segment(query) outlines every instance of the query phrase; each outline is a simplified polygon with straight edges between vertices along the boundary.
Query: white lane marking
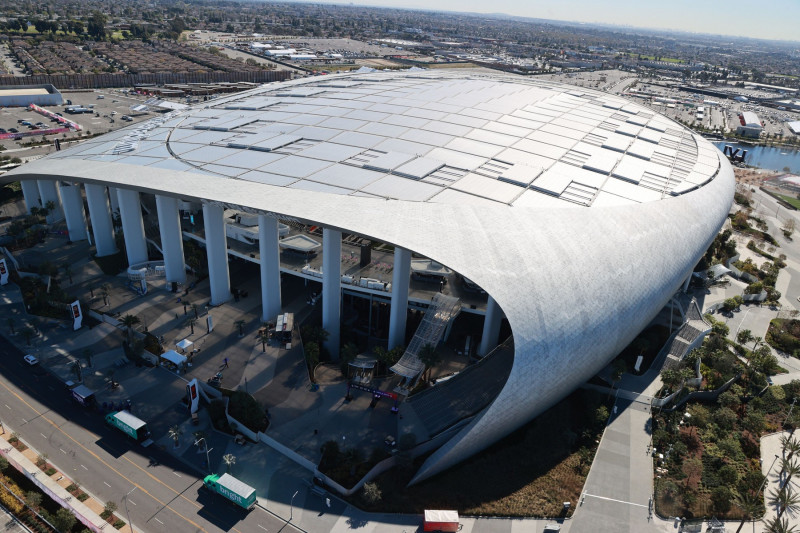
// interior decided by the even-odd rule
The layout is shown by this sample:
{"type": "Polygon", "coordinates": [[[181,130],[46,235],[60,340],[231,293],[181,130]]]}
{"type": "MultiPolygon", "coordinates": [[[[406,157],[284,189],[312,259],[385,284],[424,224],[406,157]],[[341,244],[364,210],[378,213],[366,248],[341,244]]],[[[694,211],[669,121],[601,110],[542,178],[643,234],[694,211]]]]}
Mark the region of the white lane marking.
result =
{"type": "Polygon", "coordinates": [[[182,476],[178,474],[179,473],[173,471],[173,474],[180,478],[181,476],[182,478],[182,476]]]}
{"type": "Polygon", "coordinates": [[[257,524],[258,526],[259,527],[264,530],[267,531],[268,531],[267,528],[266,528],[263,526],[259,524],[257,524]]]}
{"type": "Polygon", "coordinates": [[[46,440],[47,438],[47,436],[40,432],[40,435],[44,437],[46,440]]]}
{"type": "Polygon", "coordinates": [[[133,505],[137,505],[136,503],[129,499],[127,501],[133,505]]]}
{"type": "Polygon", "coordinates": [[[3,404],[5,405],[7,409],[11,410],[11,407],[7,404],[3,404]]]}
{"type": "Polygon", "coordinates": [[[58,449],[64,454],[68,453],[67,452],[60,448],[58,449]]]}
{"type": "Polygon", "coordinates": [[[103,481],[104,484],[110,488],[112,487],[107,483],[108,482],[103,481]]]}
{"type": "Polygon", "coordinates": [[[160,523],[160,524],[164,525],[164,523],[160,520],[157,518],[154,519],[160,523]]]}
{"type": "Polygon", "coordinates": [[[86,467],[82,464],[80,466],[86,470],[88,471],[88,468],[86,467]]]}
{"type": "Polygon", "coordinates": [[[24,418],[22,418],[23,423],[26,424],[29,422],[24,418]]]}
{"type": "Polygon", "coordinates": [[[585,493],[584,495],[590,497],[624,504],[646,508],[650,507],[647,505],[621,500],[585,493]]]}

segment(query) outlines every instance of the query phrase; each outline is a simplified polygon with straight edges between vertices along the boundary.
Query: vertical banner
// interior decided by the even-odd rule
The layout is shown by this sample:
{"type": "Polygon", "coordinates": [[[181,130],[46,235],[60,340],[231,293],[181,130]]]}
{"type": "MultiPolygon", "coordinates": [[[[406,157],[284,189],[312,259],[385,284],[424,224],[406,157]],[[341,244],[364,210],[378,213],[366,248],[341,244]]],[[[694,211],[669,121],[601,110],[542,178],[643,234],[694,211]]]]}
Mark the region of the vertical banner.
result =
{"type": "Polygon", "coordinates": [[[77,330],[81,328],[82,322],[82,313],[79,301],[77,300],[70,304],[70,308],[74,322],[73,323],[73,330],[77,330]]]}
{"type": "Polygon", "coordinates": [[[188,397],[190,414],[197,412],[199,404],[198,381],[196,378],[188,383],[186,387],[188,397]]]}
{"type": "Polygon", "coordinates": [[[8,270],[6,260],[5,258],[0,259],[0,285],[6,285],[8,282],[9,273],[8,270]]]}

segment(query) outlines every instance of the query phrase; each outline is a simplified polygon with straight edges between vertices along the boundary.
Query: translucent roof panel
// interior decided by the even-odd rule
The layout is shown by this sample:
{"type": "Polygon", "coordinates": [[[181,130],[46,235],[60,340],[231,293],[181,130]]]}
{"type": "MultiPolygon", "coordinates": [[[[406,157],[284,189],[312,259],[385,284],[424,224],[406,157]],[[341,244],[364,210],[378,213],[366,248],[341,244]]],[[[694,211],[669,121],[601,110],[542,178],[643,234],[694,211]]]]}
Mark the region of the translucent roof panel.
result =
{"type": "Polygon", "coordinates": [[[351,74],[309,78],[265,85],[141,122],[50,156],[56,159],[87,159],[241,179],[270,186],[299,188],[332,194],[365,195],[378,198],[490,205],[569,208],[657,200],[687,192],[712,180],[720,165],[719,151],[679,124],[634,102],[616,96],[539,79],[464,71],[440,71],[351,74]]]}
{"type": "Polygon", "coordinates": [[[510,203],[525,190],[518,186],[476,174],[469,174],[450,187],[451,188],[504,203],[510,203]]]}
{"type": "Polygon", "coordinates": [[[378,180],[363,188],[362,191],[384,197],[414,201],[424,201],[440,191],[440,187],[398,176],[392,175],[388,175],[378,180]]]}

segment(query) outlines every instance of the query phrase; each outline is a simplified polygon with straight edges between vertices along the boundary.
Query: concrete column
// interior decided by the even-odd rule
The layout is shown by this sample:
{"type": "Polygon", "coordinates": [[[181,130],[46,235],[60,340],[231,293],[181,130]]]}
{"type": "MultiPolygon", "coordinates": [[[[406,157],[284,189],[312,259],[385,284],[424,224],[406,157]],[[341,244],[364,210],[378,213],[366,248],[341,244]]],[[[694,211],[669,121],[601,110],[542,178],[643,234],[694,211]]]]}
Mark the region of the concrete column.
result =
{"type": "Polygon", "coordinates": [[[172,197],[157,195],[155,197],[161,242],[161,246],[164,258],[166,278],[168,282],[186,283],[186,276],[182,235],[180,223],[180,214],[178,208],[178,200],[172,197]]]}
{"type": "Polygon", "coordinates": [[[389,333],[389,341],[388,346],[389,350],[399,346],[403,345],[405,336],[410,278],[410,267],[411,255],[410,251],[399,247],[395,247],[394,256],[389,333]]]}
{"type": "Polygon", "coordinates": [[[40,196],[43,208],[47,206],[48,202],[52,201],[55,205],[55,209],[47,215],[46,219],[48,223],[53,223],[61,220],[64,218],[60,198],[55,181],[51,180],[38,180],[37,182],[40,196]]]}
{"type": "Polygon", "coordinates": [[[691,272],[688,277],[686,279],[683,285],[683,292],[685,293],[687,292],[691,281],[692,276],[691,272]]]}
{"type": "Polygon", "coordinates": [[[281,310],[280,260],[279,253],[279,227],[276,219],[263,215],[259,215],[259,243],[260,265],[262,308],[262,321],[274,320],[281,310]]]}
{"type": "Polygon", "coordinates": [[[59,186],[70,241],[78,241],[87,239],[88,235],[84,210],[83,199],[81,192],[80,184],[67,184],[61,183],[59,186]]]}
{"type": "Polygon", "coordinates": [[[223,217],[224,211],[222,207],[215,205],[204,203],[203,208],[204,224],[206,243],[206,250],[208,258],[208,265],[212,305],[220,305],[231,298],[225,222],[223,217]]]}
{"type": "Polygon", "coordinates": [[[116,247],[110,209],[106,187],[101,185],[86,183],[85,188],[90,217],[92,225],[92,231],[94,238],[98,257],[112,255],[118,252],[116,247]]]}
{"type": "Polygon", "coordinates": [[[41,208],[42,204],[37,182],[36,180],[25,179],[20,181],[22,190],[26,205],[27,212],[30,214],[32,207],[41,208]]]}
{"type": "Polygon", "coordinates": [[[118,188],[117,195],[119,203],[122,226],[125,242],[125,246],[129,266],[148,261],[148,255],[141,209],[139,192],[133,190],[118,188]]]}
{"type": "Polygon", "coordinates": [[[489,295],[488,299],[484,325],[481,341],[478,352],[480,356],[485,356],[498,345],[497,344],[503,314],[501,309],[493,298],[489,295]]]}
{"type": "Polygon", "coordinates": [[[327,331],[329,335],[325,345],[334,360],[338,360],[339,352],[340,328],[341,296],[341,231],[323,228],[323,284],[322,293],[323,329],[327,331]]]}
{"type": "Polygon", "coordinates": [[[111,210],[111,213],[119,213],[120,210],[119,205],[118,195],[117,193],[118,189],[114,187],[109,187],[108,192],[111,210]]]}

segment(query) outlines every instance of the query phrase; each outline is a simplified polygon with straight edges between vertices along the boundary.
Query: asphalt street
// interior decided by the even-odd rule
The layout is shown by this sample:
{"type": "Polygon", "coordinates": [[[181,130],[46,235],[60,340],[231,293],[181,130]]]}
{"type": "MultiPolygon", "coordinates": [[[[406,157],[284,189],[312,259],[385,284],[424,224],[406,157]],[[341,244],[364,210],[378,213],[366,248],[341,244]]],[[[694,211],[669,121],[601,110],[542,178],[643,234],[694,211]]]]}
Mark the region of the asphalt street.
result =
{"type": "Polygon", "coordinates": [[[5,379],[0,382],[0,420],[14,430],[30,445],[101,502],[114,501],[118,506],[118,514],[127,520],[126,511],[138,531],[206,532],[229,531],[241,533],[260,531],[298,531],[259,507],[247,513],[204,489],[197,473],[155,445],[145,449],[122,434],[105,425],[100,413],[86,410],[70,400],[64,385],[40,366],[31,367],[23,361],[23,353],[4,338],[0,348],[0,371],[5,379]],[[124,499],[127,493],[127,510],[124,499]]]}

